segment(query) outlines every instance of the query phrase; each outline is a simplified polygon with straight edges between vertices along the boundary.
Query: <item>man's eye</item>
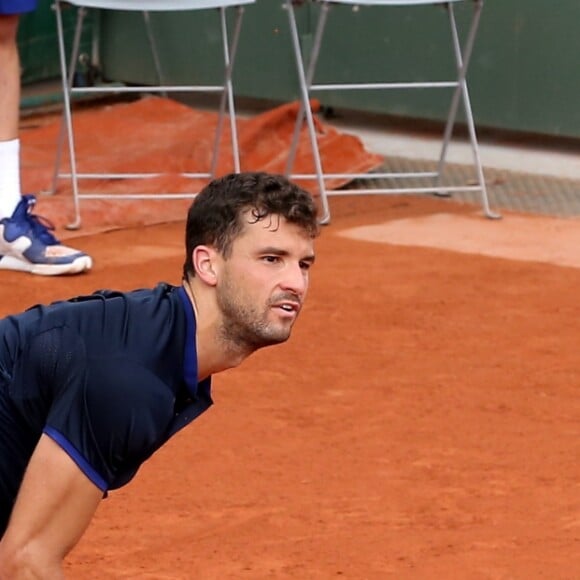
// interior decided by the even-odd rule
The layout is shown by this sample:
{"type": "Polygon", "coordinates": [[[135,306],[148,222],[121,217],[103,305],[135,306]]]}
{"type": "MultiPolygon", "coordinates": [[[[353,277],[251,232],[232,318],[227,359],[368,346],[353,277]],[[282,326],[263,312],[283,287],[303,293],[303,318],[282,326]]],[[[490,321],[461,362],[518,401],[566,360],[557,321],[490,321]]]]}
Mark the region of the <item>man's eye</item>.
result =
{"type": "Polygon", "coordinates": [[[279,262],[280,258],[277,256],[264,256],[262,259],[267,262],[270,263],[275,263],[279,262]]]}
{"type": "Polygon", "coordinates": [[[311,268],[312,264],[311,262],[300,262],[300,268],[303,270],[307,271],[311,268]]]}

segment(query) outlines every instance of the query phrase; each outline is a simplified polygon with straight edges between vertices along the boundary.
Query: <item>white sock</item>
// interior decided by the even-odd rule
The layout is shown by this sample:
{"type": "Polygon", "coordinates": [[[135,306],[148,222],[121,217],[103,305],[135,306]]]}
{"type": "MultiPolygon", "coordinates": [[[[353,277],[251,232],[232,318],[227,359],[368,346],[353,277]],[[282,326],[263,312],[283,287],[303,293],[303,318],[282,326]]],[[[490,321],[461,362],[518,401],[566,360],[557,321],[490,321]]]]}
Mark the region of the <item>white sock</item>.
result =
{"type": "Polygon", "coordinates": [[[0,141],[0,219],[11,216],[21,199],[20,180],[20,143],[19,139],[15,139],[8,141],[0,141]]]}

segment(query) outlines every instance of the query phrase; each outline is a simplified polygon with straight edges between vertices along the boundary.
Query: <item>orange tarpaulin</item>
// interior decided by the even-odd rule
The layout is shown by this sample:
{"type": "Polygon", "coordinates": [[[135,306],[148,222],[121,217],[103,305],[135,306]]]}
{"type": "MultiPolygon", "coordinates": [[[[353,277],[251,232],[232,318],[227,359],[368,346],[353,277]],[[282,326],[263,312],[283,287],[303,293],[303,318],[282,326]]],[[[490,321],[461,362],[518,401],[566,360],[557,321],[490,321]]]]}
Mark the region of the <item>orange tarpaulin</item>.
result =
{"type": "MultiPolygon", "coordinates": [[[[81,172],[160,172],[163,176],[136,180],[120,180],[80,181],[80,190],[103,193],[177,193],[198,191],[207,180],[179,177],[180,172],[209,172],[218,115],[214,112],[198,110],[172,100],[158,97],[147,97],[137,101],[84,109],[74,113],[75,140],[77,151],[77,170],[81,172]]],[[[259,170],[277,173],[284,172],[298,109],[298,103],[289,103],[249,118],[238,119],[240,152],[242,170],[259,170]]],[[[84,226],[110,227],[181,219],[190,202],[176,201],[167,202],[134,200],[81,200],[84,226]]],[[[51,118],[21,132],[23,157],[22,178],[24,190],[28,192],[47,191],[51,183],[60,118],[51,118]]],[[[360,140],[317,121],[320,151],[327,173],[364,173],[381,165],[383,158],[365,150],[360,140]]],[[[72,216],[72,198],[70,180],[60,180],[56,196],[39,198],[38,212],[61,225],[72,216]]],[[[314,173],[314,168],[308,135],[305,128],[301,132],[294,173],[314,173]]],[[[229,125],[226,121],[220,151],[217,176],[233,171],[229,125]]],[[[315,181],[299,181],[301,185],[317,196],[317,187],[315,181]]],[[[329,189],[344,185],[344,181],[328,181],[329,189]]],[[[69,168],[66,154],[62,166],[69,168]]]]}

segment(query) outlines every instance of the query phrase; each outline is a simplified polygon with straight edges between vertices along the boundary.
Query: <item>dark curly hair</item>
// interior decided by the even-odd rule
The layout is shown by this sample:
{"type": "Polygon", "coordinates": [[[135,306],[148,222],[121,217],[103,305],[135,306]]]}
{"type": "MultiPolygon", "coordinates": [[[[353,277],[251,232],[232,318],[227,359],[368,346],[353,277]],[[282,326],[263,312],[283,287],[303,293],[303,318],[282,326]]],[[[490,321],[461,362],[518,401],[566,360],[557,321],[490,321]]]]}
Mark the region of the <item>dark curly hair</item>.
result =
{"type": "Polygon", "coordinates": [[[313,238],[319,234],[316,206],[310,194],[291,182],[286,177],[262,172],[248,172],[236,174],[230,174],[212,181],[197,195],[188,212],[185,236],[186,255],[183,270],[183,279],[194,275],[192,256],[193,249],[200,245],[211,245],[226,257],[230,254],[233,241],[242,232],[244,225],[241,216],[249,210],[257,222],[271,215],[283,217],[289,222],[297,225],[313,238]]]}

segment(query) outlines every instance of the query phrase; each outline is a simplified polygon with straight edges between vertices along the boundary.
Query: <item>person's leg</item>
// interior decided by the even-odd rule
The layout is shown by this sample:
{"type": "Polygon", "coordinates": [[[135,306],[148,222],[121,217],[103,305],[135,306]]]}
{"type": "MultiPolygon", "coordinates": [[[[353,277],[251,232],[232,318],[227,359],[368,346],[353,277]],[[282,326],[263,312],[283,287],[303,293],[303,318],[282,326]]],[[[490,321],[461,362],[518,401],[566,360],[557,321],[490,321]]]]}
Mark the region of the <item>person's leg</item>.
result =
{"type": "Polygon", "coordinates": [[[20,180],[20,143],[18,137],[20,97],[20,66],[17,42],[19,14],[33,10],[37,0],[0,0],[0,268],[44,275],[74,274],[89,270],[92,266],[92,260],[88,255],[63,245],[51,233],[52,225],[32,213],[37,199],[31,195],[21,195],[20,180]]]}
{"type": "Polygon", "coordinates": [[[20,177],[18,127],[19,121],[20,86],[20,68],[18,50],[16,40],[19,16],[15,14],[6,15],[0,14],[0,218],[10,217],[14,211],[20,199],[20,177]]]}

